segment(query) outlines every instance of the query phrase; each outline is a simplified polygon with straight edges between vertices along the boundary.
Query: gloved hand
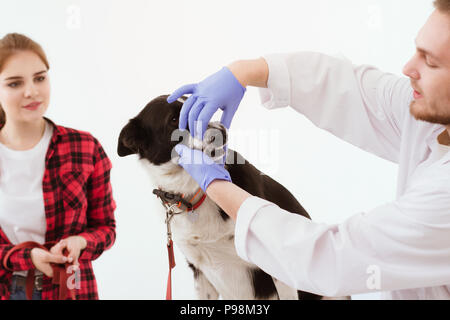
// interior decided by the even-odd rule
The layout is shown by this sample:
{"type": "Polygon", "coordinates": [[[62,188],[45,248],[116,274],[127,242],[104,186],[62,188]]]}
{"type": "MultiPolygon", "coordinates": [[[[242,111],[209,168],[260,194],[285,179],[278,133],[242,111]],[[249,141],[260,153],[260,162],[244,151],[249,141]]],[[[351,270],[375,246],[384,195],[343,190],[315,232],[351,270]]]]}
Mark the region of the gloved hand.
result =
{"type": "Polygon", "coordinates": [[[205,192],[210,183],[216,180],[225,180],[231,182],[231,178],[229,172],[224,167],[224,160],[220,163],[214,162],[211,158],[201,151],[196,149],[192,149],[182,144],[175,145],[175,151],[179,154],[180,158],[177,163],[186,170],[199,185],[201,189],[205,192]]]}
{"type": "Polygon", "coordinates": [[[180,97],[185,94],[192,94],[184,103],[180,113],[179,130],[185,130],[188,122],[191,136],[203,140],[203,136],[210,120],[214,114],[220,107],[223,111],[221,122],[228,130],[233,117],[246,90],[226,66],[219,71],[197,84],[189,84],[181,87],[174,92],[168,97],[167,101],[171,103],[180,97]],[[197,126],[195,126],[195,121],[197,121],[197,126]]]}

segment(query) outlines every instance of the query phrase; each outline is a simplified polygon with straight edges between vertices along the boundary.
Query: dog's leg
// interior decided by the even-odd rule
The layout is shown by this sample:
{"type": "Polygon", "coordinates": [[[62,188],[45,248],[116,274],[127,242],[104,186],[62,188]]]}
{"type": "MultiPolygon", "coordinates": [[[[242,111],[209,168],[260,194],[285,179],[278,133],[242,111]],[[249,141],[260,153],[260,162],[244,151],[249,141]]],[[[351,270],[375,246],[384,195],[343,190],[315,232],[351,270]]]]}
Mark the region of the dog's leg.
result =
{"type": "Polygon", "coordinates": [[[210,282],[200,270],[200,274],[198,278],[194,280],[195,284],[195,288],[197,293],[197,298],[200,300],[217,300],[219,296],[219,294],[210,282]]]}
{"type": "Polygon", "coordinates": [[[322,300],[352,300],[351,297],[352,296],[342,296],[340,297],[322,297],[321,301],[322,300]]]}
{"type": "Polygon", "coordinates": [[[203,273],[202,271],[197,268],[191,263],[188,262],[189,267],[193,270],[194,276],[194,281],[195,289],[197,294],[197,298],[200,300],[217,300],[219,296],[220,295],[203,273]]]}
{"type": "Polygon", "coordinates": [[[298,297],[297,290],[292,288],[288,286],[284,283],[272,277],[273,280],[280,300],[298,300],[298,297]]]}
{"type": "MultiPolygon", "coordinates": [[[[288,286],[282,282],[272,277],[274,281],[275,286],[277,289],[278,295],[280,300],[298,300],[298,295],[297,290],[292,288],[288,286]]],[[[321,297],[320,300],[351,300],[351,296],[343,296],[341,297],[321,297]]]]}

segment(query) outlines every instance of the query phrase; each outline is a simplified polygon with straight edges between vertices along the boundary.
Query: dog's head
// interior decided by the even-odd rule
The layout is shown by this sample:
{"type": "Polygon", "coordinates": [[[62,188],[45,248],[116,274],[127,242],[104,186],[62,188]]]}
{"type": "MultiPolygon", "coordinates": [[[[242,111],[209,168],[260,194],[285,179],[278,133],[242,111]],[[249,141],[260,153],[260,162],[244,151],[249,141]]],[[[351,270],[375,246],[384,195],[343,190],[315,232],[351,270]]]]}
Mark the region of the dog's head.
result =
{"type": "Polygon", "coordinates": [[[122,130],[119,137],[117,151],[119,156],[123,157],[132,154],[138,154],[141,159],[146,159],[151,163],[158,166],[171,160],[174,153],[174,147],[179,143],[185,144],[192,148],[198,149],[203,151],[214,159],[223,156],[223,148],[227,142],[227,132],[225,127],[217,122],[210,123],[204,135],[203,141],[192,138],[189,133],[189,129],[181,132],[178,128],[180,113],[185,97],[179,99],[169,104],[166,99],[169,95],[164,95],[156,98],[148,103],[142,111],[137,116],[130,120],[122,130]]]}

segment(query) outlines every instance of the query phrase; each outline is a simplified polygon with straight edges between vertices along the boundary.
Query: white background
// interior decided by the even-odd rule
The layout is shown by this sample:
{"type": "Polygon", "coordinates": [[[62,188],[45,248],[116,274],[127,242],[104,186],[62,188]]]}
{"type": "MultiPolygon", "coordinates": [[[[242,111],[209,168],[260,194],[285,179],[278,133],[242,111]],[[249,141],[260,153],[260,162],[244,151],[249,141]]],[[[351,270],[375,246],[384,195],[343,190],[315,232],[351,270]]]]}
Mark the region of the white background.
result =
{"type": "MultiPolygon", "coordinates": [[[[24,33],[40,43],[48,55],[51,67],[52,100],[47,116],[59,124],[90,132],[99,139],[113,163],[112,184],[116,202],[117,238],[115,245],[93,263],[98,282],[100,299],[164,299],[168,267],[162,206],[151,192],[153,188],[134,156],[119,158],[116,153],[117,139],[121,128],[154,97],[171,92],[181,85],[199,81],[234,60],[244,58],[256,58],[265,53],[305,50],[344,55],[356,64],[372,64],[385,71],[401,75],[402,68],[414,51],[414,38],[433,9],[432,1],[382,0],[325,0],[229,1],[195,0],[190,1],[98,0],[93,1],[41,0],[0,1],[0,37],[9,32],[24,33]]],[[[237,150],[251,162],[288,188],[309,212],[314,220],[326,223],[338,223],[358,212],[368,210],[395,198],[397,166],[358,149],[315,127],[301,115],[288,108],[271,111],[261,108],[257,89],[249,88],[232,123],[230,148],[237,150]],[[246,135],[257,140],[238,138],[246,135]]],[[[192,275],[181,253],[176,249],[176,266],[173,276],[174,299],[195,298],[192,275]]],[[[356,299],[378,299],[379,293],[352,296],[356,299]]]]}

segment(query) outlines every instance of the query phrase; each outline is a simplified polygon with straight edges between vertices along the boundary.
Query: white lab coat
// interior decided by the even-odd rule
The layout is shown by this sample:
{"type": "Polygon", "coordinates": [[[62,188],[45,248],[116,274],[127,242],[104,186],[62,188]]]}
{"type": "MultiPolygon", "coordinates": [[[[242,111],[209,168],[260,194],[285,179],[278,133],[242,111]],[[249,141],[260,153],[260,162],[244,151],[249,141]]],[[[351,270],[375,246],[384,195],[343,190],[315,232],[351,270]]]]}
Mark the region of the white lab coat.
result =
{"type": "Polygon", "coordinates": [[[290,106],[307,117],[316,125],[352,144],[381,157],[399,164],[398,189],[396,200],[366,212],[357,213],[340,224],[331,225],[314,222],[299,215],[288,213],[274,204],[256,197],[250,197],[240,206],[236,223],[235,246],[240,257],[259,266],[268,273],[295,288],[327,296],[339,296],[378,291],[384,291],[383,298],[400,299],[450,299],[450,155],[449,148],[438,144],[437,137],[446,127],[415,120],[410,114],[409,105],[413,98],[409,79],[382,72],[371,66],[355,66],[350,61],[310,52],[265,55],[269,68],[268,88],[260,91],[263,106],[270,109],[290,106]]]}

